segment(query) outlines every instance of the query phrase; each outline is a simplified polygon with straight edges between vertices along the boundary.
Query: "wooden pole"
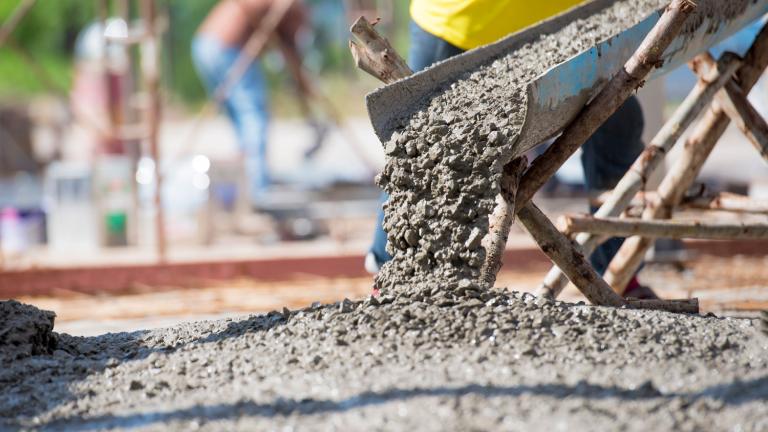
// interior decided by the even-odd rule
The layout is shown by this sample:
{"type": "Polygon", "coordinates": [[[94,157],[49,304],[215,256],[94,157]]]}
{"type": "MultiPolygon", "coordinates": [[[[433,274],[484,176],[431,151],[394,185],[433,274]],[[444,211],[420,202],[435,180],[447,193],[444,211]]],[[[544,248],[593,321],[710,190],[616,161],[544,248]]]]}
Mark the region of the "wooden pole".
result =
{"type": "Polygon", "coordinates": [[[768,239],[768,224],[760,223],[745,223],[737,224],[689,221],[653,220],[641,220],[628,218],[579,216],[563,216],[560,222],[561,228],[566,234],[580,232],[586,232],[613,237],[625,237],[638,235],[653,238],[672,238],[679,239],[683,238],[702,239],[768,239]]]}
{"type": "Polygon", "coordinates": [[[696,7],[692,0],[673,0],[657,23],[634,54],[602,90],[565,129],[562,134],[542,155],[535,159],[522,178],[516,202],[518,209],[526,204],[548,179],[552,177],[564,162],[593,135],[596,130],[628,99],[630,95],[643,85],[647,76],[653,69],[662,65],[661,58],[664,52],[681,31],[686,20],[696,7]]]}
{"type": "Polygon", "coordinates": [[[156,248],[158,261],[165,262],[167,258],[167,245],[165,229],[165,219],[162,196],[162,190],[163,180],[161,151],[159,143],[159,133],[161,112],[160,73],[159,63],[160,55],[160,46],[157,33],[157,13],[155,0],[141,0],[141,11],[146,27],[147,34],[141,46],[141,70],[149,98],[149,104],[147,112],[148,134],[149,147],[151,156],[154,162],[155,188],[154,193],[156,248]]]}
{"type": "MultiPolygon", "coordinates": [[[[670,218],[674,207],[681,202],[685,192],[695,180],[701,168],[731,121],[719,103],[714,101],[685,144],[682,154],[658,188],[659,201],[646,209],[642,215],[645,220],[670,218]]],[[[651,238],[633,237],[626,240],[606,271],[605,279],[618,292],[623,292],[627,284],[642,263],[643,257],[652,244],[651,238]]],[[[749,50],[736,74],[736,80],[744,94],[748,93],[768,66],[768,26],[764,26],[749,50]]]]}
{"type": "Polygon", "coordinates": [[[486,252],[486,258],[481,271],[481,281],[489,288],[494,286],[499,271],[503,265],[502,260],[511,226],[514,221],[515,196],[519,183],[520,176],[527,165],[527,158],[523,156],[506,165],[502,178],[501,191],[497,199],[497,205],[489,221],[489,233],[483,241],[486,252]]]}
{"type": "Polygon", "coordinates": [[[598,305],[604,305],[617,307],[626,305],[626,301],[620,296],[613,292],[610,287],[597,273],[577,246],[556,228],[548,218],[533,204],[533,203],[529,203],[520,209],[517,215],[518,219],[534,239],[541,250],[559,267],[591,303],[598,305]]]}
{"type": "Polygon", "coordinates": [[[661,310],[674,313],[680,313],[699,314],[699,301],[697,298],[677,300],[647,299],[638,299],[630,298],[626,300],[632,308],[640,309],[661,310]]]}
{"type": "Polygon", "coordinates": [[[403,58],[396,52],[387,39],[381,36],[367,19],[361,16],[351,26],[350,31],[356,40],[349,40],[349,46],[357,67],[363,70],[387,84],[409,76],[413,73],[403,58]]]}
{"type": "MultiPolygon", "coordinates": [[[[718,91],[727,83],[740,65],[740,60],[734,55],[725,53],[716,66],[701,77],[695,87],[626,173],[594,215],[598,217],[608,217],[619,216],[631,203],[636,194],[640,191],[662,163],[667,155],[683,134],[703,111],[710,105],[718,91]]],[[[569,282],[565,276],[557,267],[553,267],[546,276],[540,289],[542,295],[555,299],[569,282]]],[[[580,233],[575,240],[581,245],[585,253],[591,254],[599,244],[599,238],[588,233],[580,233]]]]}

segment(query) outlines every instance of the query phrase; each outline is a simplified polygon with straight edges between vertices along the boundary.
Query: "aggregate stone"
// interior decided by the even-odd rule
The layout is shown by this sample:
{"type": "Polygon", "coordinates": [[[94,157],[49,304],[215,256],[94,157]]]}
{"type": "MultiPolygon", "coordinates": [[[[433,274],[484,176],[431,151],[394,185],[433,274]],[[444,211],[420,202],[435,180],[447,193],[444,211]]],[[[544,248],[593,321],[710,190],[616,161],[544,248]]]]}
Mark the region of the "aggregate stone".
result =
{"type": "MultiPolygon", "coordinates": [[[[428,101],[423,109],[408,119],[385,147],[389,160],[378,181],[391,195],[385,221],[394,258],[377,279],[383,295],[359,301],[351,300],[240,318],[184,324],[170,328],[84,338],[46,332],[57,344],[36,343],[20,354],[0,344],[0,429],[81,430],[559,430],[721,430],[768,431],[768,338],[760,332],[758,320],[679,315],[656,311],[603,308],[538,299],[534,296],[481,286],[476,280],[485,251],[475,238],[485,235],[504,160],[524,118],[524,84],[547,68],[636,22],[664,4],[666,0],[625,0],[583,20],[571,24],[456,80],[428,101]]],[[[716,6],[736,15],[748,0],[702,3],[701,14],[690,21],[692,28],[716,6]]],[[[22,305],[34,317],[41,311],[22,305]]]]}
{"type": "MultiPolygon", "coordinates": [[[[384,143],[387,163],[376,181],[391,197],[385,205],[384,229],[388,234],[388,252],[395,258],[381,268],[375,283],[384,292],[391,290],[429,290],[436,285],[450,290],[452,280],[479,280],[481,267],[487,255],[481,240],[488,235],[488,218],[494,207],[503,167],[510,159],[526,115],[527,98],[526,86],[547,70],[613,36],[666,6],[670,0],[618,1],[590,16],[572,22],[551,34],[543,34],[533,41],[462,74],[427,96],[416,110],[408,110],[388,142],[384,143]],[[438,209],[433,213],[426,213],[423,208],[438,209]]],[[[694,2],[698,7],[683,27],[683,37],[701,26],[705,19],[716,15],[728,17],[738,16],[752,0],[694,2]]]]}

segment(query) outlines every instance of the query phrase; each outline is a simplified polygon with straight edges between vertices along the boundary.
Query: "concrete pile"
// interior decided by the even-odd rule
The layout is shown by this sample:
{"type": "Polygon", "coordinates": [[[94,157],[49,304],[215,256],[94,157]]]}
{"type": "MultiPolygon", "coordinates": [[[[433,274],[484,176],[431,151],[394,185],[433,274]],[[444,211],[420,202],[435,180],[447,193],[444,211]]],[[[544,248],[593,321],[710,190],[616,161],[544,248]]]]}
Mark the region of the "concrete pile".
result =
{"type": "Polygon", "coordinates": [[[46,430],[101,430],[117,428],[136,430],[261,430],[266,429],[357,430],[467,430],[537,430],[557,428],[572,430],[764,430],[768,424],[768,338],[760,334],[756,320],[677,315],[662,312],[616,309],[561,303],[503,290],[442,290],[437,295],[389,296],[229,320],[197,323],[159,330],[85,338],[59,335],[59,347],[53,354],[0,363],[0,429],[39,428],[46,430]]]}
{"type": "Polygon", "coordinates": [[[0,359],[16,360],[35,355],[51,354],[56,346],[56,339],[53,332],[55,313],[41,310],[29,305],[10,300],[11,301],[0,301],[0,359]]]}

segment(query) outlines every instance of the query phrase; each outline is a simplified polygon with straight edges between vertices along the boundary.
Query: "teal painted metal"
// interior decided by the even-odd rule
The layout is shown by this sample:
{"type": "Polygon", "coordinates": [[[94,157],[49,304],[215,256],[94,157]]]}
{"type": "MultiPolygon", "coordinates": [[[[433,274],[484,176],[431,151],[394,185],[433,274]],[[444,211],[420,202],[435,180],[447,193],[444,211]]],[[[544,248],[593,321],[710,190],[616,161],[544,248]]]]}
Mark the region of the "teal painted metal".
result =
{"type": "MultiPolygon", "coordinates": [[[[658,10],[634,26],[548,70],[527,86],[528,104],[525,123],[512,156],[519,155],[560,132],[630,57],[660,18],[662,12],[658,10]]],[[[569,22],[594,13],[612,4],[616,0],[595,0],[493,44],[470,51],[371,93],[367,98],[368,112],[375,130],[382,142],[388,139],[397,120],[411,112],[403,112],[404,107],[415,109],[436,89],[454,80],[458,76],[498,56],[516,49],[541,34],[550,33],[569,22]]],[[[756,0],[751,2],[739,16],[729,18],[713,16],[703,17],[695,30],[687,31],[674,40],[664,55],[665,67],[655,71],[652,77],[657,77],[675,68],[746,27],[768,12],[768,0],[756,0]]],[[[696,0],[699,5],[723,0],[696,0]]]]}

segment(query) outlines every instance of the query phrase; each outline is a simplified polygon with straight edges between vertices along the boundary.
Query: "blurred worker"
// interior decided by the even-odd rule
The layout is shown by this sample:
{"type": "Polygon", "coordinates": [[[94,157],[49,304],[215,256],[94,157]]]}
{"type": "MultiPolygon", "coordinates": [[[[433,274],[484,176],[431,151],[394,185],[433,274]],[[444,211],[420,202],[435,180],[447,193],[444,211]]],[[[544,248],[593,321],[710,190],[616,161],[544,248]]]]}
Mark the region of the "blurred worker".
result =
{"type": "MultiPolygon", "coordinates": [[[[263,28],[264,20],[270,10],[292,0],[221,0],[214,7],[199,28],[192,42],[192,56],[196,69],[209,93],[213,95],[226,79],[234,64],[243,53],[244,44],[254,35],[271,29],[263,28]]],[[[259,61],[254,60],[243,75],[229,90],[221,102],[236,130],[245,165],[245,173],[248,179],[252,204],[258,205],[271,183],[266,154],[268,122],[269,118],[267,86],[259,61]]],[[[302,93],[309,93],[310,88],[301,70],[301,58],[297,45],[297,35],[306,23],[307,13],[302,1],[298,0],[293,2],[271,35],[265,35],[276,40],[294,80],[302,93]]]]}
{"type": "MultiPolygon", "coordinates": [[[[476,47],[494,42],[512,33],[580,4],[585,0],[553,0],[534,2],[519,0],[412,0],[410,7],[411,15],[409,65],[416,72],[435,63],[476,47]]],[[[638,100],[633,96],[584,144],[582,156],[586,186],[591,192],[612,189],[643,150],[642,136],[644,125],[643,114],[638,100]]],[[[392,258],[386,251],[386,234],[382,227],[384,213],[380,208],[373,244],[365,260],[366,269],[374,274],[384,263],[392,258]]],[[[603,273],[623,242],[623,239],[612,239],[599,247],[590,258],[597,271],[603,273]]],[[[648,288],[640,285],[635,277],[625,291],[626,297],[655,298],[655,294],[648,288]]],[[[385,193],[381,202],[386,201],[385,193]]]]}

